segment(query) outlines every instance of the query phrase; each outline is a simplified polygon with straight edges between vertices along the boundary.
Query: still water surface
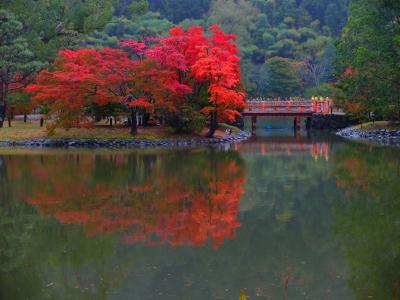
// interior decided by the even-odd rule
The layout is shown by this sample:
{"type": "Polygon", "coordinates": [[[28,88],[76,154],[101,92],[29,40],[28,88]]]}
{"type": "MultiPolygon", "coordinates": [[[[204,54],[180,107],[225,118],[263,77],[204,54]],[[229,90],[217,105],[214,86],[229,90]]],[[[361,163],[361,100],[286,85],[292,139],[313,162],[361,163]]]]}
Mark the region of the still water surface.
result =
{"type": "Polygon", "coordinates": [[[99,151],[77,150],[68,151],[58,150],[37,151],[9,149],[0,149],[0,300],[83,299],[239,299],[239,295],[248,299],[398,299],[400,286],[400,151],[396,148],[372,146],[344,141],[331,136],[305,136],[294,138],[287,132],[270,134],[261,128],[257,137],[245,143],[215,149],[99,151]]]}

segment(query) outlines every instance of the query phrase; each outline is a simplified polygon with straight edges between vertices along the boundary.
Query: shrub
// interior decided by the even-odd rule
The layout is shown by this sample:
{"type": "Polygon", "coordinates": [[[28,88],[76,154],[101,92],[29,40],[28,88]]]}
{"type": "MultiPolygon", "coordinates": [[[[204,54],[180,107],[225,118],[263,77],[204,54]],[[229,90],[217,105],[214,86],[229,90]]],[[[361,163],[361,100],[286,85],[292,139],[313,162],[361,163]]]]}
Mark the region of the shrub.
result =
{"type": "Polygon", "coordinates": [[[171,128],[174,133],[183,133],[188,134],[196,132],[199,132],[203,130],[206,124],[206,117],[202,114],[193,108],[189,106],[185,106],[172,113],[167,113],[165,120],[167,126],[171,128]]]}

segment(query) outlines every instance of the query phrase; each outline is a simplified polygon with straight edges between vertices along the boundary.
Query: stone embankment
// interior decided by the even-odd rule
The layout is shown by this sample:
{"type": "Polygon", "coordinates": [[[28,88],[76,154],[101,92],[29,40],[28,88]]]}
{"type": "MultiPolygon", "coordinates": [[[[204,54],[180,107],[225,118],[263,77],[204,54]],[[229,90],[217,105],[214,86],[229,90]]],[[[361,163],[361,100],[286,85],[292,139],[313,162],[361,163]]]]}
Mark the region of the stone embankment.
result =
{"type": "Polygon", "coordinates": [[[328,115],[322,114],[314,114],[311,118],[309,122],[310,122],[307,126],[312,129],[318,130],[322,130],[335,131],[348,127],[355,124],[354,122],[349,119],[346,115],[342,114],[332,114],[328,115]]]}
{"type": "Polygon", "coordinates": [[[371,130],[359,128],[353,128],[349,127],[351,128],[346,128],[337,132],[336,135],[352,140],[367,141],[385,145],[393,145],[400,146],[400,130],[375,129],[371,130]]]}
{"type": "Polygon", "coordinates": [[[211,138],[188,138],[164,140],[147,140],[125,139],[46,139],[16,140],[0,141],[0,147],[20,147],[43,148],[99,148],[118,149],[139,148],[162,147],[166,148],[181,147],[192,147],[209,146],[221,144],[226,144],[239,142],[248,139],[251,135],[245,131],[241,131],[236,135],[211,138]]]}

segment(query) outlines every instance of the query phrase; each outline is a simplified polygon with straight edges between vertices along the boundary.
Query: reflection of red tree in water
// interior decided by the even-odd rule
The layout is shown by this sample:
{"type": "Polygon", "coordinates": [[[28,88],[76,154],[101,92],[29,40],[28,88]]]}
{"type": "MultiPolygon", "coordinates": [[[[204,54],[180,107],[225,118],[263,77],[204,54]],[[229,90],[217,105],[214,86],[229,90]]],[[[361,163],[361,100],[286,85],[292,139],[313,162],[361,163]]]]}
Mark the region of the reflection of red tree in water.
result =
{"type": "Polygon", "coordinates": [[[342,188],[353,194],[367,194],[371,196],[375,199],[383,202],[390,201],[392,197],[396,198],[397,196],[392,196],[399,190],[399,180],[400,160],[396,148],[384,147],[373,147],[369,145],[353,145],[349,144],[334,153],[333,161],[335,166],[333,175],[336,177],[337,186],[342,188]]]}
{"type": "Polygon", "coordinates": [[[116,155],[111,158],[95,156],[80,156],[78,164],[74,159],[62,157],[54,157],[43,163],[36,161],[34,166],[29,166],[35,181],[35,187],[27,201],[38,208],[42,216],[47,217],[55,216],[62,224],[78,224],[83,226],[87,235],[92,236],[103,233],[121,233],[123,241],[127,243],[144,242],[151,244],[169,244],[173,246],[181,246],[185,245],[200,246],[211,240],[214,247],[219,247],[226,239],[233,238],[236,230],[240,225],[237,219],[239,200],[243,192],[244,176],[244,168],[239,159],[227,158],[225,153],[221,160],[218,153],[214,153],[215,159],[209,159],[210,153],[200,153],[183,166],[178,165],[178,170],[170,170],[163,162],[163,156],[155,163],[148,163],[148,174],[140,180],[128,180],[129,174],[133,175],[127,156],[116,155]],[[100,158],[100,163],[107,165],[106,171],[112,171],[110,178],[95,178],[96,168],[100,158]],[[199,156],[203,156],[199,165],[195,160],[199,156]]]}
{"type": "Polygon", "coordinates": [[[337,186],[345,189],[353,193],[359,190],[366,193],[374,194],[374,190],[373,185],[380,179],[371,171],[365,158],[361,157],[351,157],[346,159],[340,163],[340,167],[336,173],[336,182],[337,186]]]}

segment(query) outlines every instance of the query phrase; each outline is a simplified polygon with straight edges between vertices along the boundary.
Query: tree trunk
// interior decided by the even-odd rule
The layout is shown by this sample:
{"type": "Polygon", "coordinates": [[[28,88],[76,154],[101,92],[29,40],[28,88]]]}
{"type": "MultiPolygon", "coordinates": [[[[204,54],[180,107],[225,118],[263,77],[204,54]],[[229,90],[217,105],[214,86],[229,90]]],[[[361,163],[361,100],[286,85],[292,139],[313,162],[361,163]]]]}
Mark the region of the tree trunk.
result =
{"type": "Polygon", "coordinates": [[[143,126],[147,126],[148,125],[148,121],[149,121],[151,116],[150,113],[145,113],[143,117],[143,126]]]}
{"type": "Polygon", "coordinates": [[[398,95],[397,100],[397,106],[398,120],[396,121],[400,121],[400,98],[398,95]]]}
{"type": "Polygon", "coordinates": [[[0,128],[2,128],[6,117],[7,101],[8,86],[5,82],[1,82],[0,85],[0,128]]]}
{"type": "Polygon", "coordinates": [[[1,103],[0,101],[0,128],[2,128],[4,123],[5,115],[5,110],[4,103],[1,103]]]}
{"type": "Polygon", "coordinates": [[[137,115],[136,110],[135,108],[131,108],[131,135],[133,135],[133,136],[137,134],[137,115]]]}
{"type": "Polygon", "coordinates": [[[217,118],[217,112],[215,111],[211,113],[210,118],[211,116],[210,123],[210,127],[209,131],[206,136],[208,138],[212,138],[214,136],[215,132],[216,131],[218,127],[217,118]]]}

